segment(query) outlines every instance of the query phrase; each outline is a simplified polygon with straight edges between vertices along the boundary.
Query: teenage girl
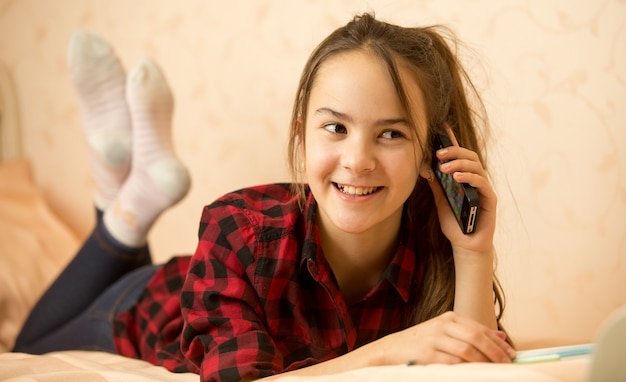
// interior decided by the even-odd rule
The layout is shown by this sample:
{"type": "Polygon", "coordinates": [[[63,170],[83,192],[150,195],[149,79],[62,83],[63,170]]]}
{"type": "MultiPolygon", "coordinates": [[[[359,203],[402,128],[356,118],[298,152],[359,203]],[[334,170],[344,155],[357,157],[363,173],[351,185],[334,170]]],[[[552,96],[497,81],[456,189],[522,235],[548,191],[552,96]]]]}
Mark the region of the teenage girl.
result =
{"type": "Polygon", "coordinates": [[[81,250],[35,306],[16,342],[15,350],[35,353],[71,349],[98,349],[140,358],[174,371],[195,371],[204,381],[254,379],[278,374],[319,375],[375,365],[481,362],[509,362],[516,355],[500,325],[503,296],[494,273],[494,244],[496,198],[481,157],[477,107],[469,101],[479,99],[440,27],[406,28],[379,21],[365,13],[332,33],[312,53],[303,70],[292,115],[289,149],[294,183],[252,187],[229,193],[204,208],[199,227],[199,242],[194,256],[172,258],[166,265],[152,265],[145,237],[158,216],[187,193],[190,177],[172,149],[170,133],[173,99],[159,67],[147,59],[127,76],[110,47],[95,35],[77,34],[70,47],[70,73],[78,95],[97,185],[97,225],[81,250]],[[431,170],[431,136],[445,132],[458,144],[436,152],[442,171],[477,188],[480,198],[480,214],[474,234],[463,235],[431,170]]]}

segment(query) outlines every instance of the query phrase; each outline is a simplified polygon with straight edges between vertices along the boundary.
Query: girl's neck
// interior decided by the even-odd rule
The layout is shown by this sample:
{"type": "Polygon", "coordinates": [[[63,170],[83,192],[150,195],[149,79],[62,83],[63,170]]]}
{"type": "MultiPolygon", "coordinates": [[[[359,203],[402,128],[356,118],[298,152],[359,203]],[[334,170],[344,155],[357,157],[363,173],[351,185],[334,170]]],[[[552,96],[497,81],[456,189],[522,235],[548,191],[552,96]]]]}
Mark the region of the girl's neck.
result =
{"type": "Polygon", "coordinates": [[[325,257],[332,269],[342,294],[348,303],[356,302],[363,298],[380,280],[381,276],[389,264],[396,250],[401,219],[396,218],[391,221],[387,221],[372,228],[365,232],[357,233],[350,233],[338,230],[334,227],[328,228],[318,217],[318,222],[321,242],[325,257]]]}

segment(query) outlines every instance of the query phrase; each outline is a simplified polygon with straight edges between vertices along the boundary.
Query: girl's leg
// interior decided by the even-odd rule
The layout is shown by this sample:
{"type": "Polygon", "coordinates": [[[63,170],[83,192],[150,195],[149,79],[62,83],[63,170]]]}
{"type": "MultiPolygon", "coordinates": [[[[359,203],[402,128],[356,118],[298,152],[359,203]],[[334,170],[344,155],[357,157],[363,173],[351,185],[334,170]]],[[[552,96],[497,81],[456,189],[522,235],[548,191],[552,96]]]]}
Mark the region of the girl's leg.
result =
{"type": "MultiPolygon", "coordinates": [[[[147,246],[132,248],[121,245],[108,233],[100,219],[95,229],[74,258],[42,296],[30,313],[16,340],[14,351],[32,353],[42,353],[50,351],[70,349],[69,345],[81,341],[95,341],[104,337],[97,329],[84,332],[73,332],[67,329],[78,325],[67,325],[83,315],[86,309],[95,301],[112,285],[124,275],[143,266],[151,264],[150,254],[147,246]]],[[[80,327],[89,327],[82,319],[80,327]]],[[[93,321],[94,329],[102,325],[93,321]]]]}
{"type": "Polygon", "coordinates": [[[145,290],[146,286],[159,268],[155,265],[146,265],[125,275],[111,286],[95,300],[85,312],[69,321],[61,327],[38,339],[34,345],[17,351],[40,354],[53,351],[68,350],[95,350],[116,353],[116,349],[113,341],[112,322],[118,313],[125,311],[131,308],[145,290]],[[86,332],[90,335],[79,335],[86,332]]]}
{"type": "Polygon", "coordinates": [[[168,84],[159,67],[151,60],[145,59],[126,77],[125,71],[110,45],[96,35],[78,32],[71,41],[68,56],[70,76],[77,94],[90,154],[93,176],[96,186],[94,200],[96,207],[104,212],[104,220],[108,230],[117,240],[129,246],[138,247],[144,245],[147,232],[161,212],[178,201],[188,192],[190,181],[187,171],[177,158],[172,145],[171,129],[174,101],[168,84]]]}
{"type": "MultiPolygon", "coordinates": [[[[80,101],[97,186],[96,205],[109,207],[103,214],[99,213],[96,227],[77,255],[37,303],[18,337],[15,350],[34,352],[66,349],[79,336],[89,339],[102,323],[90,326],[90,306],[103,292],[105,297],[99,300],[98,311],[115,311],[115,306],[106,306],[106,302],[116,302],[115,293],[120,288],[107,289],[124,275],[151,262],[145,238],[159,215],[182,198],[189,190],[189,179],[186,169],[177,159],[171,145],[171,120],[173,108],[173,97],[157,65],[146,59],[131,73],[126,84],[128,104],[119,101],[119,77],[124,71],[107,44],[95,36],[82,34],[73,40],[70,50],[70,70],[80,101]],[[112,129],[128,122],[128,116],[132,124],[132,162],[130,172],[125,180],[124,155],[117,155],[128,151],[127,139],[122,139],[127,128],[112,129]],[[49,345],[59,344],[58,348],[49,345]]],[[[143,286],[130,279],[129,284],[143,286]]]]}

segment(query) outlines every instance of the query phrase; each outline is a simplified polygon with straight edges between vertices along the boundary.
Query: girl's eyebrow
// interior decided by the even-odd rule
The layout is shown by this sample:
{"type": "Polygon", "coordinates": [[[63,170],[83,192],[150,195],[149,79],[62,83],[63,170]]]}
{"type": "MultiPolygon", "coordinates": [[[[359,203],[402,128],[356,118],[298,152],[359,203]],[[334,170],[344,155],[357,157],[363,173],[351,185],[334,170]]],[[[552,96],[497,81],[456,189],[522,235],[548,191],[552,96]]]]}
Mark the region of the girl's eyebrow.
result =
{"type": "MultiPolygon", "coordinates": [[[[353,118],[346,114],[332,109],[327,107],[321,107],[314,112],[317,114],[329,114],[338,119],[343,120],[349,123],[353,123],[353,118]]],[[[388,118],[386,119],[381,119],[374,122],[374,125],[379,126],[386,126],[398,124],[403,124],[408,125],[408,120],[405,118],[388,118]]]]}

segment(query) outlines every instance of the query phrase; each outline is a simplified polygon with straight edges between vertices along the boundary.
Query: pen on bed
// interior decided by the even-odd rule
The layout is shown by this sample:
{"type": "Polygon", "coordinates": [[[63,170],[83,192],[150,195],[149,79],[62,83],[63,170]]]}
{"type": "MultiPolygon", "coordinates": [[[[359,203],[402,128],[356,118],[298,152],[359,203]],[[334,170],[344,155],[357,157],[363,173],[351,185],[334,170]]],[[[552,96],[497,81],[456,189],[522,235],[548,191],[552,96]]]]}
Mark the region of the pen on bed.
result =
{"type": "Polygon", "coordinates": [[[561,357],[557,354],[547,354],[545,355],[540,355],[529,357],[517,358],[513,360],[513,363],[517,364],[536,363],[540,362],[557,361],[561,359],[561,357]]]}
{"type": "Polygon", "coordinates": [[[547,349],[542,351],[544,353],[532,354],[537,352],[531,350],[528,354],[519,353],[517,358],[512,361],[518,364],[529,363],[553,361],[561,360],[565,358],[578,356],[582,356],[590,354],[593,352],[594,348],[593,344],[586,344],[584,345],[579,345],[570,347],[547,349]]]}

